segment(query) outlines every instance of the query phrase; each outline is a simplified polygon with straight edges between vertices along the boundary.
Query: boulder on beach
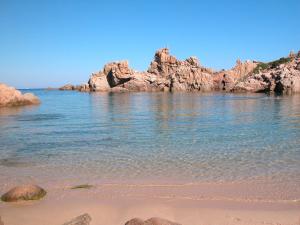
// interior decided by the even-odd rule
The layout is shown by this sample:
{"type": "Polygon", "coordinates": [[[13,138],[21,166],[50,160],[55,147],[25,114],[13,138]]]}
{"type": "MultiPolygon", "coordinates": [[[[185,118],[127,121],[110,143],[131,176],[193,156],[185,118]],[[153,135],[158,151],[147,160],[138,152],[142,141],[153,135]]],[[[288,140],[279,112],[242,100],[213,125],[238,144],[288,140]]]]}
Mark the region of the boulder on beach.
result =
{"type": "Polygon", "coordinates": [[[40,100],[34,95],[30,93],[22,94],[18,89],[17,91],[14,87],[10,87],[4,84],[0,83],[0,107],[17,106],[29,105],[33,105],[40,104],[40,100]]]}
{"type": "Polygon", "coordinates": [[[144,224],[144,220],[143,220],[139,218],[134,218],[130,220],[125,223],[125,225],[143,225],[144,224]]]}
{"type": "Polygon", "coordinates": [[[145,221],[139,218],[135,218],[130,220],[125,223],[125,225],[181,225],[181,224],[174,222],[161,218],[157,217],[154,217],[149,219],[145,221]]]}
{"type": "Polygon", "coordinates": [[[85,214],[81,215],[73,219],[68,222],[64,223],[63,225],[89,225],[92,219],[91,218],[89,214],[85,214]]]}
{"type": "Polygon", "coordinates": [[[1,200],[5,202],[28,201],[29,200],[38,200],[42,198],[46,195],[47,192],[42,188],[36,185],[21,185],[23,186],[18,186],[13,188],[1,196],[1,200]]]}

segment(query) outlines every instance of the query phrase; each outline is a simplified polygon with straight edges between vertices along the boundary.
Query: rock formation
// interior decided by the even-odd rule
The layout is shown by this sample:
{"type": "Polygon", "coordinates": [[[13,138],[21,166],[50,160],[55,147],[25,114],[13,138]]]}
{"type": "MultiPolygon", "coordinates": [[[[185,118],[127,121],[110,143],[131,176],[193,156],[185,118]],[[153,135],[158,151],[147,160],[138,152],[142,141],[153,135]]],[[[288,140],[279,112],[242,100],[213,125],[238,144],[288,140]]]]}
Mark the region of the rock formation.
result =
{"type": "Polygon", "coordinates": [[[256,68],[257,64],[258,63],[249,60],[242,62],[238,59],[236,62],[236,66],[229,70],[217,72],[214,75],[214,82],[215,90],[224,91],[230,91],[235,85],[238,81],[244,78],[248,75],[256,68]]]}
{"type": "Polygon", "coordinates": [[[46,194],[47,192],[42,188],[36,185],[21,185],[23,186],[18,186],[13,188],[6,193],[1,196],[1,200],[7,202],[25,201],[30,200],[37,200],[43,198],[46,194]]]}
{"type": "Polygon", "coordinates": [[[272,92],[288,94],[293,93],[300,93],[300,53],[299,53],[293,57],[290,56],[286,58],[282,58],[278,60],[268,63],[259,63],[252,73],[244,79],[237,83],[233,90],[233,91],[262,92],[272,92]]]}
{"type": "Polygon", "coordinates": [[[9,106],[17,106],[30,105],[39,104],[40,102],[38,98],[34,95],[30,93],[23,94],[19,91],[12,87],[6,86],[8,85],[2,84],[0,82],[0,107],[9,106]]]}
{"type": "Polygon", "coordinates": [[[199,60],[195,57],[191,57],[183,61],[181,61],[169,54],[169,49],[164,48],[157,51],[147,71],[141,72],[137,72],[130,68],[127,61],[114,62],[106,64],[102,70],[96,73],[92,74],[87,84],[76,86],[70,85],[66,85],[60,90],[99,91],[121,92],[136,91],[163,91],[167,92],[192,91],[202,92],[215,91],[240,91],[259,92],[263,91],[285,93],[291,93],[300,92],[299,73],[300,66],[299,64],[300,54],[290,53],[289,57],[278,60],[267,64],[248,60],[244,62],[237,60],[236,65],[232,69],[215,72],[210,69],[201,66],[199,60]]]}
{"type": "Polygon", "coordinates": [[[90,91],[170,91],[209,91],[213,90],[213,84],[212,71],[201,66],[197,58],[195,57],[191,57],[184,61],[179,61],[173,56],[169,54],[169,50],[166,48],[158,50],[155,54],[154,59],[151,63],[147,72],[137,72],[130,68],[127,61],[115,62],[107,64],[104,66],[103,70],[92,75],[88,82],[90,91]]]}

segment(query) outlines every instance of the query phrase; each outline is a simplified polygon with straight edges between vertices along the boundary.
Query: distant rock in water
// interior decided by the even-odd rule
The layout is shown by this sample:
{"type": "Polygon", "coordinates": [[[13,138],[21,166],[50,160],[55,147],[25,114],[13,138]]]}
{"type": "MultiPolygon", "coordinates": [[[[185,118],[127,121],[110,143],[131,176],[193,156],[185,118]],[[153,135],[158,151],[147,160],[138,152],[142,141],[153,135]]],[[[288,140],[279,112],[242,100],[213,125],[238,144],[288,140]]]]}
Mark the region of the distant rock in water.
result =
{"type": "Polygon", "coordinates": [[[143,91],[152,92],[194,92],[192,91],[200,92],[221,91],[232,92],[230,91],[241,92],[247,91],[252,92],[267,92],[290,93],[300,92],[300,77],[299,73],[300,67],[299,61],[300,55],[291,53],[288,58],[284,58],[270,63],[264,63],[248,60],[244,62],[237,60],[236,64],[232,69],[215,72],[211,69],[203,67],[196,57],[190,57],[183,61],[178,60],[175,56],[170,55],[169,49],[164,48],[157,51],[147,71],[141,72],[136,71],[130,68],[127,61],[112,62],[105,65],[101,71],[92,74],[87,84],[76,86],[70,85],[66,85],[60,88],[60,90],[75,90],[89,92],[123,92],[134,91],[139,92],[143,91]]]}
{"type": "Polygon", "coordinates": [[[28,201],[29,200],[37,200],[43,198],[46,194],[47,192],[42,188],[36,185],[21,185],[23,186],[18,186],[13,188],[6,193],[1,196],[1,200],[5,202],[28,201]]]}
{"type": "Polygon", "coordinates": [[[30,93],[23,94],[18,90],[15,89],[15,88],[7,86],[7,85],[0,83],[0,107],[10,106],[14,106],[33,105],[40,104],[40,100],[34,95],[30,93]]]}
{"type": "Polygon", "coordinates": [[[135,218],[130,220],[125,223],[125,225],[181,225],[178,223],[176,223],[162,218],[154,217],[149,219],[145,221],[141,220],[143,219],[135,218]]]}
{"type": "Polygon", "coordinates": [[[86,91],[90,91],[89,85],[87,84],[77,85],[77,86],[75,85],[67,84],[59,88],[59,90],[64,91],[73,91],[75,90],[84,92],[86,91]]]}

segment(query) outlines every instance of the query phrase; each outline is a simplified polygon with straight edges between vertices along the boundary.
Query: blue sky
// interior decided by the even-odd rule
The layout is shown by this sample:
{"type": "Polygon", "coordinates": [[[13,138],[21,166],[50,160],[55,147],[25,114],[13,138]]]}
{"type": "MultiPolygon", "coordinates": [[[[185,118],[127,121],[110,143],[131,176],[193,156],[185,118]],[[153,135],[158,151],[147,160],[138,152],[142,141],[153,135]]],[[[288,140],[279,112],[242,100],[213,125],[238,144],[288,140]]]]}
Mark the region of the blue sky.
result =
{"type": "Polygon", "coordinates": [[[87,81],[91,73],[100,70],[106,62],[128,59],[132,68],[139,70],[146,70],[157,49],[167,46],[171,49],[171,53],[181,60],[193,55],[198,57],[204,66],[220,69],[233,67],[237,58],[244,60],[249,59],[268,61],[287,55],[290,50],[300,50],[300,0],[295,0],[275,1],[277,0],[246,1],[194,1],[190,0],[172,1],[153,0],[149,1],[138,0],[126,1],[109,1],[43,0],[29,1],[0,0],[0,81],[20,88],[57,87],[67,83],[79,84],[87,81]]]}

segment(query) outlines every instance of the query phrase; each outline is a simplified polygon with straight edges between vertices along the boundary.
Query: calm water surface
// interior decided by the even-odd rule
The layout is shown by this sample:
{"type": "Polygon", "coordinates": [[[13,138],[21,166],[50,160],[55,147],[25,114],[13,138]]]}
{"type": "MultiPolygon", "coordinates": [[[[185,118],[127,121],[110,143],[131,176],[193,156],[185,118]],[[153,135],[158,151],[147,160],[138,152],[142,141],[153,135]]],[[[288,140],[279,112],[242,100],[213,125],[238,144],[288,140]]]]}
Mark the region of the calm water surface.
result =
{"type": "Polygon", "coordinates": [[[39,106],[0,109],[0,182],[18,182],[29,179],[53,181],[79,179],[83,181],[155,181],[210,182],[264,179],[274,182],[290,182],[294,184],[300,181],[300,95],[278,97],[261,94],[249,95],[180,93],[176,94],[164,93],[131,93],[127,94],[107,93],[88,93],[36,90],[28,90],[38,95],[43,103],[39,106]]]}

